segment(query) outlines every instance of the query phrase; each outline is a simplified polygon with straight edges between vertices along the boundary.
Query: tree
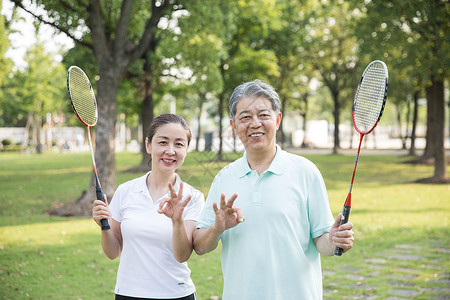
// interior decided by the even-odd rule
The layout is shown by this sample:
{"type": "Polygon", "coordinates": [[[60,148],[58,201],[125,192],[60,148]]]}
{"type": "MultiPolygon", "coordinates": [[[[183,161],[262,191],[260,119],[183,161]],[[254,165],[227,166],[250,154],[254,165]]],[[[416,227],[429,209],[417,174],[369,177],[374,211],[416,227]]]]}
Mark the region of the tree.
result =
{"type": "MultiPolygon", "coordinates": [[[[300,100],[293,96],[299,94],[299,87],[302,86],[303,80],[296,80],[304,70],[303,60],[304,56],[302,45],[303,39],[306,33],[303,27],[304,21],[302,17],[302,6],[298,5],[298,1],[276,1],[276,8],[273,14],[277,16],[271,20],[267,37],[265,43],[265,48],[273,50],[276,60],[279,72],[277,73],[275,78],[271,78],[280,97],[281,103],[281,112],[284,116],[290,99],[291,100],[300,100]]],[[[278,133],[278,142],[283,149],[285,144],[284,119],[282,119],[278,133]]]]}
{"type": "Polygon", "coordinates": [[[269,82],[269,79],[274,77],[279,74],[276,63],[276,59],[272,51],[263,48],[264,39],[267,38],[268,30],[268,25],[274,8],[273,1],[221,1],[222,21],[220,34],[222,46],[222,50],[218,67],[219,68],[223,84],[222,90],[218,95],[218,104],[217,108],[219,131],[219,148],[216,159],[223,160],[223,121],[226,103],[235,87],[244,82],[258,79],[269,82]]]}
{"type": "MultiPolygon", "coordinates": [[[[393,47],[400,47],[404,49],[403,61],[408,64],[414,72],[409,77],[417,78],[415,92],[425,88],[427,100],[427,143],[423,158],[433,157],[435,169],[434,176],[424,181],[439,182],[447,182],[446,159],[444,146],[445,110],[444,81],[449,78],[447,71],[450,64],[450,45],[449,41],[450,29],[448,17],[450,13],[450,7],[445,0],[428,1],[424,0],[417,0],[405,2],[397,0],[389,1],[368,1],[361,4],[361,11],[365,12],[365,17],[362,23],[369,28],[383,29],[376,32],[382,33],[381,38],[385,45],[389,45],[387,49],[393,47]]],[[[387,50],[385,55],[389,55],[387,50]]]]}
{"type": "Polygon", "coordinates": [[[319,73],[324,84],[329,90],[333,99],[334,135],[334,140],[333,153],[337,153],[340,148],[340,141],[339,130],[341,109],[343,105],[348,105],[351,101],[350,93],[356,84],[358,76],[355,70],[359,67],[358,50],[358,42],[354,35],[354,21],[355,15],[353,9],[348,2],[342,1],[332,1],[322,4],[312,0],[308,7],[309,22],[305,25],[308,32],[305,42],[305,50],[309,55],[309,59],[319,73]]]}
{"type": "MultiPolygon", "coordinates": [[[[40,134],[43,123],[44,116],[48,113],[61,111],[63,104],[59,100],[66,95],[66,89],[58,83],[65,81],[65,72],[62,65],[53,61],[52,56],[45,52],[44,45],[38,39],[37,44],[33,46],[27,53],[25,59],[27,66],[24,72],[19,75],[16,79],[18,84],[20,84],[20,89],[16,101],[26,106],[25,110],[28,112],[28,119],[32,129],[32,145],[39,154],[42,150],[41,138],[40,134]]],[[[25,138],[22,147],[26,146],[27,141],[25,138]]]]}
{"type": "MultiPolygon", "coordinates": [[[[6,82],[9,75],[12,69],[12,61],[4,56],[10,45],[10,42],[8,38],[8,22],[6,18],[2,15],[0,15],[0,77],[0,126],[5,126],[9,122],[5,122],[5,118],[10,114],[7,112],[8,108],[12,108],[4,95],[4,90],[7,84],[6,82]]],[[[3,5],[0,2],[0,11],[3,5]]]]}
{"type": "MultiPolygon", "coordinates": [[[[60,113],[63,109],[64,104],[59,100],[66,95],[66,89],[60,83],[65,81],[65,71],[62,64],[56,62],[51,54],[46,52],[44,43],[39,40],[39,24],[37,24],[36,29],[37,42],[27,52],[25,58],[27,65],[23,70],[12,71],[6,76],[5,85],[3,86],[4,100],[1,105],[2,119],[9,126],[25,126],[25,136],[22,142],[21,151],[28,147],[30,136],[31,138],[31,145],[34,151],[41,153],[44,145],[41,144],[41,128],[49,129],[50,124],[43,123],[44,117],[49,113],[60,113]]],[[[47,146],[51,146],[51,141],[47,141],[47,146]]]]}
{"type": "MultiPolygon", "coordinates": [[[[38,20],[54,27],[71,38],[77,43],[89,48],[94,52],[97,62],[99,77],[97,88],[97,99],[99,111],[99,120],[96,126],[96,149],[95,158],[97,163],[99,176],[105,193],[111,197],[115,189],[116,183],[115,146],[115,127],[117,115],[117,92],[120,80],[124,75],[131,64],[142,57],[156,38],[156,29],[162,17],[166,17],[180,8],[178,0],[159,1],[153,0],[150,4],[146,1],[134,1],[130,0],[116,1],[105,1],[95,0],[86,2],[81,0],[72,2],[62,1],[36,1],[42,10],[34,11],[27,7],[22,0],[12,0],[16,5],[32,15],[38,20]]],[[[78,200],[74,206],[67,206],[67,210],[61,209],[59,214],[79,214],[86,215],[90,214],[92,200],[96,196],[92,183],[89,191],[78,200]]],[[[93,176],[91,182],[95,181],[93,176]]]]}

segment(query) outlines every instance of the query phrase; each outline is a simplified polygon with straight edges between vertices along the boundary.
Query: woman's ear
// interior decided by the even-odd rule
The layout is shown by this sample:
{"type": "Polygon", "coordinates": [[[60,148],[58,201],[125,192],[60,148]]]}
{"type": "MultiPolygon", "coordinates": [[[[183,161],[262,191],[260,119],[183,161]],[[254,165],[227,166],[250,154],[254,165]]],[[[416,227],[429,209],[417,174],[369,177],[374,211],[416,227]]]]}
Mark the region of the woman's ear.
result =
{"type": "Polygon", "coordinates": [[[151,142],[147,136],[145,140],[146,150],[148,154],[151,154],[151,142]]]}

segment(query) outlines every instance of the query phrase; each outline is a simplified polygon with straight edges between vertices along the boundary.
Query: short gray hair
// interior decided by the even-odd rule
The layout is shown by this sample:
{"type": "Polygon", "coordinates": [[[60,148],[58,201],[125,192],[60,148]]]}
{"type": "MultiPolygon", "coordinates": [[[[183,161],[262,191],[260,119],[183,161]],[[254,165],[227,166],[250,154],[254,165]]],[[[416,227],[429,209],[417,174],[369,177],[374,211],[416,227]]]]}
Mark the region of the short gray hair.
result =
{"type": "Polygon", "coordinates": [[[229,107],[230,117],[234,120],[236,112],[237,103],[243,98],[248,97],[264,97],[271,101],[272,108],[276,113],[280,112],[280,108],[281,102],[279,96],[273,87],[268,84],[263,82],[259,80],[253,80],[255,81],[247,82],[243,83],[234,89],[229,101],[229,107]]]}

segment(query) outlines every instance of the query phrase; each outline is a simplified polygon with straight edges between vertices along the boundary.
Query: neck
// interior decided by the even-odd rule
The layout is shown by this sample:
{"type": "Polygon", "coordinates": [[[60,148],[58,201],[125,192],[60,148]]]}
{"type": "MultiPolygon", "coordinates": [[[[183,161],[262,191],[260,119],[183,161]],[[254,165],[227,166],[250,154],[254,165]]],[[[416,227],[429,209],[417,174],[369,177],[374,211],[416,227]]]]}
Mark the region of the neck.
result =
{"type": "Polygon", "coordinates": [[[148,177],[147,178],[147,185],[150,190],[159,190],[163,189],[164,190],[168,188],[168,184],[169,182],[173,185],[175,182],[175,173],[161,173],[157,171],[152,171],[148,177]]]}
{"type": "Polygon", "coordinates": [[[259,151],[247,152],[247,159],[251,169],[257,171],[258,175],[260,175],[265,171],[268,169],[274,158],[276,154],[277,149],[275,145],[272,145],[274,146],[266,150],[259,151]]]}

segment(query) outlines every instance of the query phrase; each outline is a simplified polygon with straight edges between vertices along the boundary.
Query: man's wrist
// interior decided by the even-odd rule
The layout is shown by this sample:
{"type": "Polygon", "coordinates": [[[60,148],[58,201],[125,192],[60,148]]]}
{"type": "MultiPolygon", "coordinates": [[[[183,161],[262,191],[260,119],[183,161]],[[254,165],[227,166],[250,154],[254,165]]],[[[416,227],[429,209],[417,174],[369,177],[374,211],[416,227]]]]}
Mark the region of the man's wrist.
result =
{"type": "Polygon", "coordinates": [[[211,231],[217,236],[220,237],[222,235],[223,231],[224,230],[219,230],[217,227],[215,222],[213,222],[210,227],[211,231]]]}

